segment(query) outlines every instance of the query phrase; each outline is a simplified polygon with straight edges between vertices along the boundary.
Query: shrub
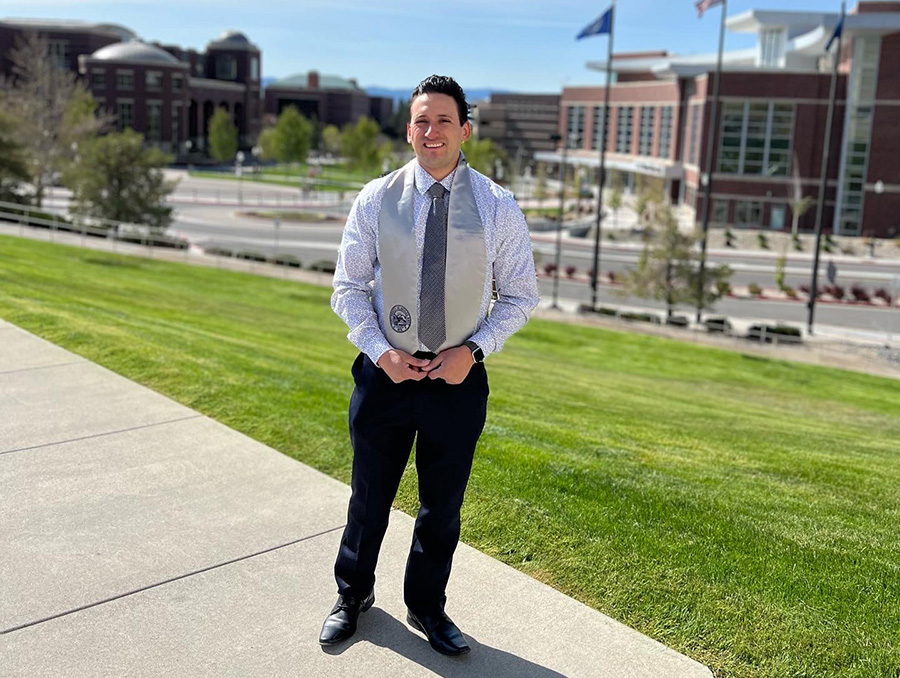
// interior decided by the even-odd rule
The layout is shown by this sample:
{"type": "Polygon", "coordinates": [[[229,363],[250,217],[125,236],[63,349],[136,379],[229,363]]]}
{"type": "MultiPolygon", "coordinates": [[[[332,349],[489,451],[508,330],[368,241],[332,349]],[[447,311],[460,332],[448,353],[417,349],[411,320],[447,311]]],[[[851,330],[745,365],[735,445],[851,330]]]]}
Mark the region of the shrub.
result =
{"type": "Polygon", "coordinates": [[[798,234],[792,236],[793,247],[795,251],[803,251],[802,242],[798,234]]]}
{"type": "Polygon", "coordinates": [[[886,288],[881,287],[875,291],[874,296],[882,300],[889,305],[891,304],[891,296],[889,292],[886,288]]]}
{"type": "Polygon", "coordinates": [[[724,317],[709,317],[704,320],[704,325],[708,332],[714,333],[719,332],[729,332],[732,330],[732,326],[729,320],[724,317]]]}
{"type": "Polygon", "coordinates": [[[646,322],[650,322],[658,324],[661,322],[659,318],[656,314],[646,313],[626,312],[620,314],[619,317],[628,320],[633,320],[646,322]]]}
{"type": "Polygon", "coordinates": [[[731,286],[729,282],[724,280],[718,280],[716,283],[716,289],[720,296],[729,296],[732,294],[732,290],[731,286]]]}
{"type": "Polygon", "coordinates": [[[726,229],[724,234],[725,240],[725,246],[729,248],[735,247],[734,240],[734,235],[731,229],[726,229]]]}
{"type": "Polygon", "coordinates": [[[611,231],[609,231],[608,233],[607,231],[607,236],[608,240],[613,241],[617,240],[616,239],[615,233],[611,231]]]}
{"type": "Polygon", "coordinates": [[[839,285],[834,285],[829,288],[828,292],[831,296],[837,300],[842,300],[845,296],[845,288],[839,285]]]}
{"type": "Polygon", "coordinates": [[[796,292],[792,286],[786,286],[782,289],[786,296],[792,299],[796,299],[798,296],[796,292]]]}
{"type": "Polygon", "coordinates": [[[865,288],[855,283],[851,288],[851,294],[855,301],[862,302],[868,302],[871,300],[869,295],[865,288]]]}
{"type": "Polygon", "coordinates": [[[757,236],[760,249],[769,249],[768,239],[766,235],[762,233],[758,233],[757,236]]]}
{"type": "Polygon", "coordinates": [[[217,256],[230,257],[234,256],[234,252],[227,248],[216,246],[209,246],[204,248],[204,253],[211,256],[217,256]]]}
{"type": "Polygon", "coordinates": [[[749,293],[754,296],[758,296],[762,294],[762,290],[760,286],[754,282],[751,282],[748,287],[749,293]]]}
{"type": "Polygon", "coordinates": [[[301,263],[296,257],[289,255],[279,255],[271,259],[271,262],[277,265],[290,267],[295,268],[302,268],[301,263]]]}
{"type": "Polygon", "coordinates": [[[852,245],[848,244],[841,247],[840,249],[843,254],[847,255],[851,255],[851,256],[856,254],[856,250],[852,245]]]}
{"type": "Polygon", "coordinates": [[[266,257],[262,254],[256,252],[248,251],[241,251],[236,254],[234,258],[240,259],[258,262],[263,262],[267,261],[266,257]]]}
{"type": "Polygon", "coordinates": [[[802,334],[799,328],[778,324],[773,326],[765,324],[755,324],[750,327],[746,338],[752,340],[763,341],[767,343],[780,339],[794,342],[798,342],[802,339],[802,334]]]}
{"type": "Polygon", "coordinates": [[[682,315],[672,316],[666,319],[665,324],[667,325],[679,327],[686,327],[689,325],[689,321],[687,317],[682,315]]]}
{"type": "Polygon", "coordinates": [[[576,266],[572,265],[570,265],[565,268],[566,277],[573,278],[577,270],[576,266]]]}
{"type": "Polygon", "coordinates": [[[617,283],[618,277],[615,271],[609,271],[607,274],[607,278],[609,282],[609,283],[613,284],[617,283]]]}
{"type": "Polygon", "coordinates": [[[334,274],[335,270],[335,263],[328,260],[320,260],[310,265],[309,270],[326,273],[334,274]]]}
{"type": "Polygon", "coordinates": [[[608,307],[597,307],[597,313],[604,315],[611,316],[616,316],[618,313],[617,309],[608,307]]]}
{"type": "Polygon", "coordinates": [[[553,263],[548,263],[544,265],[544,270],[545,274],[549,276],[553,275],[556,270],[556,265],[553,263]]]}

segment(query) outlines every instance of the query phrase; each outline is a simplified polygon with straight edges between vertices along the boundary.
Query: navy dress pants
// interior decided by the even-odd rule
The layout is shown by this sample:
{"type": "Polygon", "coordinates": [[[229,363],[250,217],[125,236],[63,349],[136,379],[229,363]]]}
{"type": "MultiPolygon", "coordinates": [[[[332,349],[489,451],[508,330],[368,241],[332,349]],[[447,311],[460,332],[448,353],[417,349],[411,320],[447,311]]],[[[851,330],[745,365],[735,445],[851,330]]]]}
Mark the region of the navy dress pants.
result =
{"type": "Polygon", "coordinates": [[[340,595],[366,596],[374,585],[376,563],[389,518],[390,510],[414,442],[420,504],[405,574],[404,597],[408,609],[426,615],[443,609],[451,564],[460,534],[460,511],[472,464],[475,447],[484,426],[489,389],[484,364],[473,365],[465,381],[457,386],[438,380],[407,381],[395,384],[370,358],[360,353],[352,368],[355,385],[349,408],[349,427],[354,456],[348,517],[334,569],[340,595]]]}

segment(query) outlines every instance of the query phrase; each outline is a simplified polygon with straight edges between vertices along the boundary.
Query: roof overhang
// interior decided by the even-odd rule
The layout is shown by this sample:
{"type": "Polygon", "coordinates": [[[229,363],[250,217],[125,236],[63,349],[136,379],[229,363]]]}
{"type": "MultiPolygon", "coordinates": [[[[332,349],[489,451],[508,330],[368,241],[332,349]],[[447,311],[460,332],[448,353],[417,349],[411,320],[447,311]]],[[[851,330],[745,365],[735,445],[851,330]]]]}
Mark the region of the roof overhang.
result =
{"type": "MultiPolygon", "coordinates": [[[[683,166],[645,158],[636,159],[607,153],[605,160],[605,168],[629,172],[666,179],[681,179],[684,173],[683,166]]],[[[566,156],[566,163],[584,167],[599,168],[600,160],[597,152],[583,153],[569,151],[566,156]]],[[[562,163],[562,153],[557,151],[539,151],[534,155],[536,161],[557,164],[562,163]]]]}

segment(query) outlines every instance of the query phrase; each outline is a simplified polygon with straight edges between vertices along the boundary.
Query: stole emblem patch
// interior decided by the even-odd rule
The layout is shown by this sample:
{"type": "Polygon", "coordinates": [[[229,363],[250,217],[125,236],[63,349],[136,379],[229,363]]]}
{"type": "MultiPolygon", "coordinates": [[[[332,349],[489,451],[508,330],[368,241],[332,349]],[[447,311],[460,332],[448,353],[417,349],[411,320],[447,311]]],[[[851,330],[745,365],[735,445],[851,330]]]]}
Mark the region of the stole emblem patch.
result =
{"type": "Polygon", "coordinates": [[[392,307],[389,314],[390,326],[396,332],[401,333],[405,332],[410,328],[411,322],[411,317],[407,308],[399,304],[392,307]]]}

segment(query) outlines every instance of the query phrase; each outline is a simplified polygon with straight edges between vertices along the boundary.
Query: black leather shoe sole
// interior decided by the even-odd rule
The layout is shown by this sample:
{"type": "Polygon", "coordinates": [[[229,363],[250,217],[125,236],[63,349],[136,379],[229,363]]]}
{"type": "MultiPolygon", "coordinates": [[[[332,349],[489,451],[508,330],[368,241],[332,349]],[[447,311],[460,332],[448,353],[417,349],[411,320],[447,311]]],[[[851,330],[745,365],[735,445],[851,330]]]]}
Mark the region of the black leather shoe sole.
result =
{"type": "Polygon", "coordinates": [[[414,628],[423,633],[431,646],[436,651],[447,656],[460,656],[470,652],[470,647],[466,646],[456,651],[450,651],[435,644],[429,635],[415,617],[413,617],[408,611],[407,616],[407,622],[414,628]]]}
{"type": "MultiPolygon", "coordinates": [[[[331,646],[339,644],[347,640],[355,634],[356,630],[354,627],[353,631],[346,635],[340,635],[334,638],[335,639],[324,640],[320,637],[318,642],[322,646],[331,646]]],[[[374,591],[367,600],[364,601],[360,608],[360,614],[369,610],[375,602],[374,591]]]]}

